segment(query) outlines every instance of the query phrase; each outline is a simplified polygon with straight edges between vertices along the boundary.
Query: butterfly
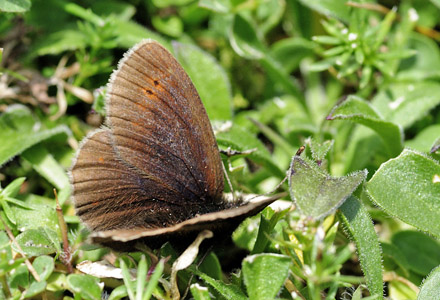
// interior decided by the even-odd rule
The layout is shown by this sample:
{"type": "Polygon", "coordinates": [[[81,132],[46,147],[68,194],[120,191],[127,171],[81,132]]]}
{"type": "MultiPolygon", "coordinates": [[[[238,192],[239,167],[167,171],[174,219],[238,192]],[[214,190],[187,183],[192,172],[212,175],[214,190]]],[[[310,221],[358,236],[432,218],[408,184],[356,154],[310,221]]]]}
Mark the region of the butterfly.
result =
{"type": "Polygon", "coordinates": [[[105,126],[90,133],[81,143],[70,172],[76,214],[92,232],[91,240],[118,250],[140,241],[154,248],[167,241],[181,242],[189,241],[205,228],[219,235],[229,233],[245,218],[255,214],[274,201],[275,197],[255,198],[252,202],[243,199],[231,200],[223,196],[224,184],[223,168],[218,146],[208,116],[195,87],[183,68],[167,49],[155,41],[145,39],[126,53],[111,76],[107,89],[105,126]]]}

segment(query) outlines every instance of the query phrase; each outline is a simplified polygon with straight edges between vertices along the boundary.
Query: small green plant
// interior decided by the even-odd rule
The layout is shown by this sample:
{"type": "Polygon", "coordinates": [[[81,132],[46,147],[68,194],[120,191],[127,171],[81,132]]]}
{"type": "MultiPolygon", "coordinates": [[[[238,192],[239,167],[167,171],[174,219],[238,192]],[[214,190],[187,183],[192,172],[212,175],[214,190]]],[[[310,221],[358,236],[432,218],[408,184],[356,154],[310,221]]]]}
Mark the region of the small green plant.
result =
{"type": "Polygon", "coordinates": [[[439,108],[440,100],[440,57],[438,25],[440,7],[437,1],[399,1],[391,8],[372,2],[300,0],[236,1],[199,0],[135,1],[101,0],[87,1],[0,1],[0,43],[2,47],[0,73],[0,219],[0,299],[102,299],[169,299],[178,294],[185,298],[214,299],[436,299],[440,291],[440,224],[439,108]],[[227,247],[233,254],[218,246],[208,253],[202,251],[192,264],[173,273],[173,265],[181,254],[168,243],[157,249],[122,254],[87,242],[87,231],[74,214],[67,172],[80,140],[102,121],[104,86],[124,51],[145,37],[157,40],[171,51],[187,72],[198,90],[214,128],[219,147],[237,155],[222,157],[234,189],[251,194],[264,194],[276,188],[285,195],[279,205],[265,209],[261,214],[245,220],[232,234],[234,246],[227,247]],[[60,211],[54,199],[54,187],[58,192],[60,211]],[[68,230],[59,222],[62,214],[68,230]],[[304,145],[303,154],[294,155],[304,145]]]}

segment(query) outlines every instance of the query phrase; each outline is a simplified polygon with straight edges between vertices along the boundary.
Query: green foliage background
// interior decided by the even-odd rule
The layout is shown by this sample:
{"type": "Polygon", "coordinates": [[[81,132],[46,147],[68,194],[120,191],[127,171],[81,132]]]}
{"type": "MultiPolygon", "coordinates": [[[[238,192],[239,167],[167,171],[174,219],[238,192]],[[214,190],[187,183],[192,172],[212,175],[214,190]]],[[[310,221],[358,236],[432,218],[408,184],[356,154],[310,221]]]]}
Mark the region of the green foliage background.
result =
{"type": "Polygon", "coordinates": [[[261,215],[246,220],[233,234],[235,244],[246,251],[235,264],[228,263],[228,255],[217,249],[178,274],[180,295],[196,299],[359,299],[369,297],[373,299],[440,299],[440,171],[438,150],[440,142],[440,66],[439,31],[440,1],[406,0],[402,1],[236,0],[136,0],[126,1],[0,0],[0,44],[3,50],[0,68],[0,177],[2,189],[0,193],[0,299],[22,299],[36,297],[44,299],[100,299],[102,295],[111,299],[170,299],[176,296],[170,269],[179,254],[168,244],[146,257],[138,253],[109,255],[109,250],[87,244],[85,228],[74,214],[67,171],[80,141],[88,132],[102,124],[106,83],[117,62],[128,48],[145,38],[157,40],[171,51],[189,74],[200,94],[214,128],[220,148],[242,151],[254,149],[247,154],[223,159],[234,187],[245,193],[263,194],[272,191],[288,172],[290,178],[278,188],[291,194],[283,198],[289,205],[293,199],[296,207],[288,210],[266,208],[261,215]],[[106,258],[120,279],[106,280],[91,272],[84,274],[79,271],[81,261],[99,262],[106,258]],[[68,229],[69,251],[62,239],[62,227],[57,215],[53,189],[58,190],[58,197],[68,229]],[[289,170],[292,158],[301,145],[306,145],[306,152],[294,169],[289,170]],[[142,280],[131,281],[134,274],[142,280]]]}

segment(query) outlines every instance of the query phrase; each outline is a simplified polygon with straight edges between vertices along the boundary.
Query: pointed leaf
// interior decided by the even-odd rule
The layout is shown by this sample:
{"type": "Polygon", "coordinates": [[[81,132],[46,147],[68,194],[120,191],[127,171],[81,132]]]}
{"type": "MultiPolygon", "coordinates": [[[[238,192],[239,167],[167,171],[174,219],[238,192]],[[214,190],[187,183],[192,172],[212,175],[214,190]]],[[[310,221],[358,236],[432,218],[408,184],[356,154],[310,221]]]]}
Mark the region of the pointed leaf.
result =
{"type": "Polygon", "coordinates": [[[209,285],[212,287],[224,297],[227,299],[245,300],[248,299],[244,293],[242,292],[238,286],[230,284],[226,284],[220,280],[216,280],[201,272],[195,271],[196,275],[198,276],[209,285]]]}
{"type": "Polygon", "coordinates": [[[4,164],[7,161],[28,148],[36,144],[53,136],[61,134],[67,136],[70,134],[70,130],[65,126],[59,126],[52,129],[40,129],[41,125],[35,121],[30,111],[26,107],[19,105],[14,105],[8,107],[7,111],[0,116],[0,140],[5,142],[0,144],[0,165],[4,164]]]}
{"type": "Polygon", "coordinates": [[[316,219],[320,219],[326,216],[339,207],[354,191],[365,179],[367,174],[367,170],[355,172],[346,176],[336,178],[332,177],[323,170],[315,163],[308,160],[303,160],[299,155],[295,155],[292,161],[291,166],[289,180],[289,185],[291,197],[301,212],[305,215],[316,219]]]}
{"type": "Polygon", "coordinates": [[[405,257],[408,264],[408,268],[412,271],[423,276],[427,276],[431,270],[440,264],[440,243],[431,237],[421,232],[415,231],[407,230],[398,232],[392,236],[391,240],[393,245],[395,245],[405,257]]]}
{"type": "Polygon", "coordinates": [[[381,119],[377,112],[364,100],[355,96],[349,96],[345,101],[335,106],[330,114],[327,118],[328,120],[341,119],[346,119],[361,124],[370,128],[376,132],[382,139],[390,155],[393,157],[399,155],[403,148],[403,133],[400,127],[390,122],[387,122],[381,119]]]}
{"type": "Polygon", "coordinates": [[[25,180],[27,178],[23,177],[19,177],[21,178],[17,178],[10,183],[1,191],[1,195],[4,197],[9,197],[14,198],[18,193],[21,186],[25,180]]]}
{"type": "Polygon", "coordinates": [[[232,47],[237,54],[245,58],[252,59],[260,59],[264,57],[265,50],[263,45],[259,38],[255,28],[248,20],[237,13],[234,17],[232,28],[230,35],[230,42],[232,47]]]}
{"type": "Polygon", "coordinates": [[[374,228],[373,223],[366,209],[360,201],[353,196],[350,196],[340,208],[341,212],[339,215],[341,220],[349,234],[350,238],[355,242],[362,269],[365,275],[370,294],[379,297],[375,299],[383,299],[382,261],[381,251],[377,235],[374,228]]]}
{"type": "Polygon", "coordinates": [[[69,180],[64,169],[54,158],[48,151],[44,145],[38,144],[22,152],[22,157],[32,164],[32,167],[41,175],[45,178],[51,183],[58,189],[64,189],[70,185],[69,180]]]}

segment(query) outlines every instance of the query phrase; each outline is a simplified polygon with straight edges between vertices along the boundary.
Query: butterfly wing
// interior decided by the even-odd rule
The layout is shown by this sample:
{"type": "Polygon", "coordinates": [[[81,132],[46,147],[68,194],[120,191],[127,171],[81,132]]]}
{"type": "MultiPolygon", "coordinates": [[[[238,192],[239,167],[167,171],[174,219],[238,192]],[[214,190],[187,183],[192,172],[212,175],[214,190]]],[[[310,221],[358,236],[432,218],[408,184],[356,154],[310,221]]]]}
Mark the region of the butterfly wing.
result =
{"type": "Polygon", "coordinates": [[[181,66],[165,48],[153,41],[144,41],[128,52],[111,78],[107,108],[108,122],[112,131],[112,138],[118,154],[124,161],[137,170],[142,176],[155,178],[165,188],[180,196],[176,199],[165,199],[171,202],[177,202],[189,205],[210,204],[221,200],[224,183],[221,162],[217,145],[208,117],[198,94],[190,79],[181,66]]]}
{"type": "Polygon", "coordinates": [[[136,244],[140,242],[148,245],[151,247],[157,247],[167,241],[179,241],[178,246],[185,248],[188,244],[192,242],[199,232],[205,229],[213,231],[217,241],[219,242],[228,237],[233,230],[246,218],[256,214],[273,202],[280,198],[280,194],[269,197],[261,196],[254,201],[242,204],[241,206],[227,209],[221,211],[208,213],[192,218],[169,227],[153,229],[135,228],[120,230],[109,230],[92,233],[91,238],[92,242],[107,246],[117,250],[131,251],[136,249],[136,244]]]}
{"type": "Polygon", "coordinates": [[[77,215],[93,230],[103,230],[139,227],[155,227],[172,224],[180,221],[179,210],[172,203],[159,201],[159,196],[177,197],[167,189],[158,189],[155,181],[149,178],[143,178],[133,169],[119,158],[115,152],[111,138],[111,131],[107,129],[100,129],[89,135],[82,143],[70,174],[73,187],[73,194],[77,215]],[[175,214],[170,215],[170,210],[176,210],[175,214]]]}
{"type": "Polygon", "coordinates": [[[191,81],[180,65],[165,48],[153,41],[144,41],[132,48],[120,62],[110,81],[107,102],[107,121],[109,128],[96,131],[85,140],[79,150],[71,171],[74,200],[78,215],[93,230],[125,229],[134,227],[149,228],[166,227],[207,212],[221,210],[225,207],[222,201],[223,181],[222,166],[215,138],[204,107],[191,81]]]}

